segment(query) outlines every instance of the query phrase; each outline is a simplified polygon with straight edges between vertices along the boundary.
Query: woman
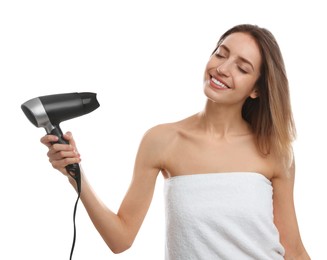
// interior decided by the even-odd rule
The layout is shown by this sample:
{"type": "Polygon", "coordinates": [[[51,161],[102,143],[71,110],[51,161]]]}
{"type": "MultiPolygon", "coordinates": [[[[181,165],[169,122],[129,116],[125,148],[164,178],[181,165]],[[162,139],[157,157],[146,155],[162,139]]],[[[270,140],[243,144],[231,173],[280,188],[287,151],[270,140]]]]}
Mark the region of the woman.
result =
{"type": "MultiPolygon", "coordinates": [[[[296,218],[293,199],[293,190],[295,170],[292,149],[292,142],[295,137],[295,131],[290,104],[288,84],[281,52],[273,36],[268,30],[252,25],[245,24],[233,27],[222,35],[206,66],[204,76],[204,92],[207,98],[204,110],[181,121],[159,125],[152,128],[145,134],[140,144],[136,158],[132,182],[117,213],[112,212],[97,197],[83,174],[81,199],[92,221],[106,243],[114,253],[122,252],[131,246],[140,228],[151,202],[157,177],[160,171],[165,179],[166,218],[167,226],[166,259],[310,259],[302,243],[296,218]]],[[[66,164],[80,163],[80,156],[70,132],[64,136],[71,145],[50,144],[58,139],[54,136],[46,135],[40,141],[49,147],[48,156],[53,167],[62,172],[74,186],[74,181],[65,169],[66,164]]]]}

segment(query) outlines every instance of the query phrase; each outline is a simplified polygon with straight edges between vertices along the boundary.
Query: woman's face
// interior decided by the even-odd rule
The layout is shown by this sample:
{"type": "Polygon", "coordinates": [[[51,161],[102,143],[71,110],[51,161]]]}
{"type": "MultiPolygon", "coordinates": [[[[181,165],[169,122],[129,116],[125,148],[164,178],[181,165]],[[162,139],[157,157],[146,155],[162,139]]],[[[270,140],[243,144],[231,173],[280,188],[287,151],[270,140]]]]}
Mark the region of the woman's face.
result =
{"type": "Polygon", "coordinates": [[[243,104],[247,97],[256,98],[258,95],[255,84],[260,74],[260,69],[262,60],[259,48],[255,40],[249,34],[237,32],[227,36],[215,52],[210,58],[206,66],[204,80],[204,92],[209,99],[217,103],[224,104],[243,104]]]}

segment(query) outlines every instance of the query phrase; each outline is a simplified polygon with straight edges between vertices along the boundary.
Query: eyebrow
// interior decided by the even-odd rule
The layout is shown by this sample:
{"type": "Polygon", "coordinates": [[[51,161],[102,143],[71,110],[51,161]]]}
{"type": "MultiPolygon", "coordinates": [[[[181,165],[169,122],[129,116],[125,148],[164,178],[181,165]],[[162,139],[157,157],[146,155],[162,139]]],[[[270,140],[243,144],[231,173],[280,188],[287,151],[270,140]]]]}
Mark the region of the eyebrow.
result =
{"type": "MultiPolygon", "coordinates": [[[[254,67],[251,62],[243,57],[239,56],[238,55],[238,59],[242,60],[241,61],[250,65],[253,71],[255,71],[254,68],[254,67]]],[[[217,48],[221,47],[230,53],[230,49],[226,46],[222,44],[217,48]]]]}

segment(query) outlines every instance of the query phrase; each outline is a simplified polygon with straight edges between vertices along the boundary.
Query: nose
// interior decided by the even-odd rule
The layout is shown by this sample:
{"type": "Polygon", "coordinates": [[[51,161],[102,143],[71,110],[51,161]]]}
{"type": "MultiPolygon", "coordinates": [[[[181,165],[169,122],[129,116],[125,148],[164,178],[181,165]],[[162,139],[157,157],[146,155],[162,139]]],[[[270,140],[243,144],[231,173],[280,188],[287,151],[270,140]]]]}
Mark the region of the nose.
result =
{"type": "Polygon", "coordinates": [[[230,76],[230,64],[229,66],[228,62],[225,62],[223,63],[219,65],[218,65],[216,69],[219,75],[226,76],[230,76]]]}

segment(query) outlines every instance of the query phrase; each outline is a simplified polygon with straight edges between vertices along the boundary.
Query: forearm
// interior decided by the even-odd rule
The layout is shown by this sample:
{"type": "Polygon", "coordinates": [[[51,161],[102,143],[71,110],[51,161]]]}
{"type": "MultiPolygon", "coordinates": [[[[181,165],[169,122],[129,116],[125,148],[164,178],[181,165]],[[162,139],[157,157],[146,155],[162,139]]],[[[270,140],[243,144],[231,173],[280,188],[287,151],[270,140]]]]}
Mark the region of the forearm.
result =
{"type": "MultiPolygon", "coordinates": [[[[91,220],[98,231],[111,250],[115,253],[122,252],[130,247],[138,231],[140,221],[136,222],[135,220],[141,219],[145,216],[137,212],[141,212],[138,207],[137,210],[133,211],[126,210],[125,213],[116,214],[107,208],[96,195],[89,184],[84,175],[81,168],[81,200],[85,207],[89,215],[91,220]],[[132,216],[125,220],[127,216],[132,216]],[[135,218],[136,214],[140,217],[135,218]]],[[[73,187],[77,190],[76,181],[67,173],[66,168],[67,165],[81,162],[80,154],[77,151],[76,144],[70,132],[63,136],[69,143],[69,145],[55,143],[58,141],[58,137],[53,135],[46,135],[41,138],[41,142],[49,148],[49,150],[47,154],[53,167],[68,177],[69,180],[73,187]]]]}
{"type": "MultiPolygon", "coordinates": [[[[126,224],[124,223],[123,219],[106,207],[102,201],[98,198],[84,175],[83,174],[81,183],[82,187],[81,196],[80,198],[92,222],[112,252],[117,253],[123,252],[128,249],[131,245],[134,239],[133,235],[129,231],[126,224]]],[[[73,179],[70,179],[71,184],[75,187],[76,186],[73,179]]]]}

